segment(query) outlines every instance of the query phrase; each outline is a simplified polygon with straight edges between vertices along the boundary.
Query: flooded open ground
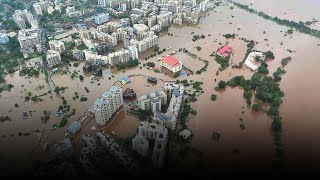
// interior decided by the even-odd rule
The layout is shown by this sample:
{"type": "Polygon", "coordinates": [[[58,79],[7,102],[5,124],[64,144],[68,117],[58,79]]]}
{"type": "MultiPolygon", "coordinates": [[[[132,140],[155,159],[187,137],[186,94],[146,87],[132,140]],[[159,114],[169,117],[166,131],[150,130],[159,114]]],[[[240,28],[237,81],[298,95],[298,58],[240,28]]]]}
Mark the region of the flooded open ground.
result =
{"type": "MultiPolygon", "coordinates": [[[[238,88],[228,88],[222,93],[215,92],[214,88],[220,80],[228,80],[235,76],[241,75],[248,79],[254,73],[247,69],[234,69],[230,67],[216,75],[219,66],[210,55],[227,42],[234,48],[233,63],[241,62],[247,49],[246,44],[238,38],[245,38],[259,43],[253,49],[263,51],[272,51],[276,56],[275,60],[268,62],[270,75],[281,65],[281,59],[290,56],[294,59],[285,67],[286,73],[282,78],[280,85],[285,94],[280,109],[283,120],[282,142],[285,150],[285,169],[302,169],[307,172],[316,172],[317,164],[320,160],[320,132],[320,109],[318,103],[320,99],[319,63],[320,57],[320,39],[296,32],[289,36],[284,36],[288,28],[262,18],[236,7],[232,9],[227,6],[219,6],[205,15],[197,26],[172,26],[169,31],[173,36],[166,35],[159,39],[159,48],[173,47],[170,51],[176,51],[180,48],[185,48],[199,57],[209,61],[208,70],[200,75],[183,76],[176,79],[185,79],[205,82],[202,86],[204,92],[192,106],[197,112],[196,116],[190,115],[187,125],[194,135],[189,144],[203,152],[203,158],[209,170],[212,166],[217,170],[228,170],[231,166],[243,172],[265,168],[264,174],[269,170],[275,153],[271,128],[272,119],[265,114],[250,112],[243,97],[243,90],[238,88]],[[213,131],[221,134],[220,141],[215,141],[211,139],[213,131]],[[206,37],[195,42],[192,41],[192,36],[204,34],[206,37]],[[237,35],[235,39],[226,39],[222,35],[228,33],[237,35]],[[214,93],[218,95],[217,101],[211,101],[210,96],[214,93]],[[240,152],[237,156],[231,152],[236,148],[240,152]],[[242,131],[239,124],[244,124],[246,129],[242,131]],[[305,163],[311,166],[307,169],[303,169],[305,163]],[[196,46],[202,47],[200,52],[196,51],[196,46]],[[288,49],[295,51],[290,53],[288,49]]],[[[52,94],[52,99],[49,95],[41,97],[44,101],[35,103],[31,101],[24,102],[24,98],[29,91],[36,95],[48,92],[49,87],[42,74],[37,78],[26,79],[19,76],[19,72],[7,76],[6,81],[15,85],[10,92],[2,92],[0,100],[0,116],[8,115],[12,120],[0,124],[1,136],[0,140],[1,146],[0,152],[1,162],[0,168],[10,174],[10,169],[23,169],[25,174],[32,169],[32,153],[38,140],[39,133],[34,133],[36,129],[46,129],[43,135],[47,135],[53,122],[59,124],[55,112],[62,103],[61,96],[65,97],[69,105],[77,110],[75,115],[68,119],[68,124],[63,128],[59,128],[48,135],[47,141],[51,141],[63,135],[69,125],[80,117],[85,110],[106,90],[121,77],[136,74],[141,74],[153,76],[166,80],[176,80],[161,73],[156,73],[152,70],[148,70],[141,64],[151,61],[159,67],[158,56],[142,62],[139,67],[118,72],[112,68],[114,77],[109,80],[106,73],[109,69],[104,69],[104,77],[98,81],[90,83],[92,76],[86,77],[82,83],[77,77],[73,81],[69,75],[53,74],[52,79],[56,86],[69,87],[60,95],[52,94]],[[40,118],[45,110],[50,111],[52,115],[46,124],[41,124],[40,118]],[[72,99],[76,91],[81,96],[89,97],[87,102],[72,99]],[[22,120],[22,111],[34,111],[33,116],[22,120]],[[18,136],[19,132],[25,133],[32,132],[29,136],[18,136]],[[45,85],[44,89],[36,91],[38,85],[45,85]],[[25,163],[17,164],[9,163],[18,161],[25,163]],[[15,102],[19,105],[18,109],[14,106],[15,102]],[[84,87],[88,88],[90,92],[86,92],[84,87]]],[[[314,18],[320,20],[320,2],[315,0],[267,0],[239,0],[246,5],[252,3],[253,8],[271,15],[298,21],[308,21],[314,18]]],[[[130,137],[135,133],[139,123],[138,119],[123,111],[107,129],[113,131],[122,138],[130,137]]],[[[128,87],[135,89],[137,96],[153,91],[162,86],[162,81],[155,86],[146,87],[147,81],[144,77],[134,77],[131,84],[123,86],[123,90],[128,87]]],[[[204,64],[179,52],[176,57],[182,58],[185,65],[194,70],[201,69],[204,64]]],[[[83,74],[81,64],[78,68],[70,67],[70,71],[79,70],[79,74],[83,74]]],[[[310,26],[320,30],[320,23],[315,23],[310,26]]],[[[96,123],[90,122],[86,127],[90,127],[96,123]]]]}

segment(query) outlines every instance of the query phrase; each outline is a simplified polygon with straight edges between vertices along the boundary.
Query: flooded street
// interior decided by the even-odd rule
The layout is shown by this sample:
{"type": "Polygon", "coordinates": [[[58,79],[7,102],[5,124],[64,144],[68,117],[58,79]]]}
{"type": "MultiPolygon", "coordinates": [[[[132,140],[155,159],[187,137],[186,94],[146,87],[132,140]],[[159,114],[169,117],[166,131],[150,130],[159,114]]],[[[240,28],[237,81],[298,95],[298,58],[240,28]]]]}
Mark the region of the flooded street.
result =
{"type": "MultiPolygon", "coordinates": [[[[194,135],[190,145],[202,151],[208,170],[213,166],[217,170],[226,170],[231,167],[235,167],[244,172],[254,169],[270,169],[274,153],[273,135],[271,129],[272,119],[265,114],[250,112],[243,97],[243,89],[229,87],[221,93],[214,90],[220,80],[227,81],[236,75],[242,75],[246,78],[250,78],[253,73],[248,69],[234,69],[230,67],[216,75],[219,66],[210,55],[227,42],[235,49],[231,61],[235,63],[241,62],[247,49],[246,43],[238,38],[245,38],[259,43],[253,49],[263,51],[272,51],[275,55],[275,60],[268,62],[269,76],[281,65],[281,59],[290,56],[294,59],[285,67],[286,73],[282,78],[280,86],[285,95],[280,108],[280,113],[283,118],[282,136],[285,152],[285,168],[292,169],[298,168],[306,162],[311,166],[308,170],[316,173],[316,165],[320,160],[320,143],[319,139],[320,115],[319,101],[320,77],[319,65],[320,49],[320,39],[296,32],[289,36],[284,36],[288,28],[266,20],[236,7],[232,9],[227,6],[220,6],[205,14],[198,26],[173,26],[168,30],[173,36],[166,35],[159,39],[159,48],[173,47],[170,51],[145,61],[144,56],[140,56],[141,64],[137,67],[118,72],[115,68],[111,69],[114,76],[109,80],[108,69],[103,70],[104,77],[98,81],[89,82],[93,76],[86,76],[82,83],[77,77],[73,81],[69,75],[53,74],[52,79],[56,86],[63,87],[68,87],[64,93],[48,95],[40,97],[44,101],[35,103],[31,101],[24,102],[24,98],[29,91],[34,95],[41,95],[50,89],[43,74],[36,78],[27,79],[20,77],[18,71],[6,77],[7,83],[15,84],[10,92],[2,92],[0,100],[0,116],[9,116],[12,120],[0,124],[1,136],[0,141],[1,145],[0,154],[1,158],[0,169],[9,169],[6,173],[10,174],[10,169],[23,169],[25,174],[32,169],[32,153],[37,143],[39,134],[34,131],[45,128],[44,136],[48,134],[49,130],[53,123],[58,124],[60,119],[54,115],[62,103],[61,95],[71,107],[76,109],[76,114],[68,119],[68,124],[62,128],[58,128],[48,135],[48,142],[62,136],[66,129],[73,121],[78,119],[89,106],[118,80],[122,77],[137,74],[148,75],[170,81],[177,80],[162,73],[156,73],[143,67],[143,63],[152,62],[159,66],[158,58],[180,48],[184,48],[209,62],[208,70],[200,75],[178,77],[179,80],[187,79],[203,82],[202,88],[205,92],[190,106],[198,112],[196,116],[190,115],[187,125],[194,135]],[[45,124],[40,123],[44,110],[51,112],[50,120],[45,124]],[[33,111],[32,116],[27,119],[22,119],[22,111],[33,111]],[[72,100],[76,93],[89,99],[84,103],[78,99],[72,100]],[[212,138],[213,131],[221,134],[220,140],[215,142],[212,138]],[[236,33],[236,39],[227,39],[221,35],[236,33]],[[202,35],[206,38],[193,42],[192,35],[202,35]],[[212,93],[217,94],[217,101],[211,101],[210,98],[212,93]],[[30,132],[29,136],[18,136],[18,132],[25,133],[30,132]],[[235,155],[231,152],[236,148],[241,154],[235,155]],[[245,131],[239,127],[242,123],[246,126],[245,131]],[[39,85],[44,85],[44,89],[36,90],[39,85]],[[20,164],[6,163],[21,161],[25,162],[20,164]],[[201,46],[201,52],[197,51],[196,46],[201,46]],[[86,92],[84,87],[88,88],[90,92],[86,92]],[[20,107],[15,107],[16,102],[20,107]]],[[[320,20],[320,3],[315,0],[304,1],[300,0],[284,1],[271,0],[265,1],[242,0],[238,2],[249,4],[253,2],[253,8],[271,15],[298,21],[306,21],[314,18],[320,20]]],[[[106,130],[115,132],[119,136],[123,138],[129,137],[136,133],[139,120],[123,110],[106,130]]],[[[164,82],[158,81],[158,85],[147,87],[147,79],[143,77],[133,77],[131,83],[120,87],[134,89],[138,96],[154,91],[162,86],[164,82]]],[[[202,68],[205,64],[190,57],[180,51],[176,56],[181,59],[184,65],[192,70],[196,71],[202,68]]],[[[70,72],[76,71],[83,75],[82,64],[78,67],[70,67],[70,72]]],[[[92,120],[84,129],[90,129],[96,123],[92,120]]],[[[310,27],[320,29],[320,23],[315,23],[310,27]]],[[[118,81],[115,86],[121,86],[118,81]]]]}

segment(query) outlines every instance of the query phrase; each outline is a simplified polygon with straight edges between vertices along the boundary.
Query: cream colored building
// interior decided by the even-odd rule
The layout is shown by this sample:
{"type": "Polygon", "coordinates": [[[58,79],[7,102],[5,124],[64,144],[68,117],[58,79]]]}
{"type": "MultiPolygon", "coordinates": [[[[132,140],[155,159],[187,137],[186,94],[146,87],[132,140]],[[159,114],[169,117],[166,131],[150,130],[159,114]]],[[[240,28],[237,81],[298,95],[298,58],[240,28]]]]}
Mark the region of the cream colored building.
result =
{"type": "Polygon", "coordinates": [[[89,111],[95,115],[95,119],[97,124],[102,126],[106,124],[112,116],[123,104],[122,88],[120,87],[112,86],[109,90],[104,92],[101,98],[98,98],[94,103],[89,109],[89,111]]]}

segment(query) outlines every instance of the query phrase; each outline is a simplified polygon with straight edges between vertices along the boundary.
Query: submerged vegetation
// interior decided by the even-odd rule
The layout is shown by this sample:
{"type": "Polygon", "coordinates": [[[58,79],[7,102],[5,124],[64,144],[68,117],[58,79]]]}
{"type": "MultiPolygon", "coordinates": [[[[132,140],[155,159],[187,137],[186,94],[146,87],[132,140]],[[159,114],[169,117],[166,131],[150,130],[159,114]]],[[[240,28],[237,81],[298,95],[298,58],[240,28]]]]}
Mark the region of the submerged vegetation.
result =
{"type": "Polygon", "coordinates": [[[234,4],[234,5],[251,13],[253,13],[267,20],[271,20],[271,21],[275,22],[280,25],[283,25],[296,30],[302,33],[304,33],[315,37],[320,38],[320,31],[316,29],[311,29],[313,28],[308,27],[308,25],[303,22],[297,22],[290,20],[285,19],[281,19],[277,17],[272,17],[261,11],[258,11],[251,8],[247,5],[242,4],[231,0],[228,0],[229,2],[234,4]]]}

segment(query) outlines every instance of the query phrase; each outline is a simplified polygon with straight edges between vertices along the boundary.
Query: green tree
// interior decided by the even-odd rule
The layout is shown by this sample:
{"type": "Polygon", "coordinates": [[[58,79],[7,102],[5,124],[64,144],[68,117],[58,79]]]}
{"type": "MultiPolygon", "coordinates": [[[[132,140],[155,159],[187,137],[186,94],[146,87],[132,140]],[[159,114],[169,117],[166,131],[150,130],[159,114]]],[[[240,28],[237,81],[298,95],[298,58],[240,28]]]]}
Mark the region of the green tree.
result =
{"type": "Polygon", "coordinates": [[[260,103],[255,103],[257,104],[253,104],[252,109],[252,110],[257,112],[262,110],[262,104],[260,103]]]}

